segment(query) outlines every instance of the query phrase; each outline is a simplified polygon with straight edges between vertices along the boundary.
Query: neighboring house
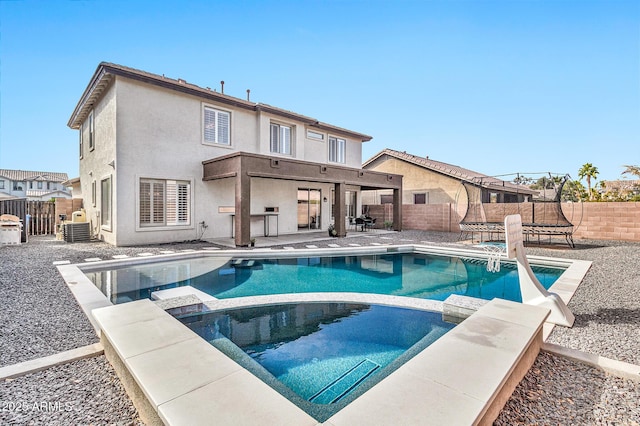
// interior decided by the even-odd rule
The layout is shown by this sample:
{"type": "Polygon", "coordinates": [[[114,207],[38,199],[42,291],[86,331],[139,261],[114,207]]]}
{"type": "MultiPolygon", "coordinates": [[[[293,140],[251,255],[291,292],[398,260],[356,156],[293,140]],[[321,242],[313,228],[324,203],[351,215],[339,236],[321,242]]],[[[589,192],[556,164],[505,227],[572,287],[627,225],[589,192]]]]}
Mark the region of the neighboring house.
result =
{"type": "Polygon", "coordinates": [[[78,199],[82,199],[82,197],[81,182],[79,177],[78,177],[67,180],[62,184],[66,186],[66,187],[72,188],[71,189],[72,198],[78,199]]]}
{"type": "Polygon", "coordinates": [[[69,179],[66,173],[44,172],[16,170],[0,169],[0,196],[4,198],[26,198],[33,201],[47,201],[53,198],[71,198],[71,192],[63,183],[69,179]]]}
{"type": "Polygon", "coordinates": [[[115,246],[234,236],[236,246],[247,246],[253,236],[287,234],[327,228],[333,222],[340,237],[346,235],[346,218],[361,205],[359,194],[362,189],[389,189],[395,194],[399,216],[402,176],[360,169],[362,143],[371,140],[370,136],[321,122],[313,118],[263,104],[237,98],[189,83],[110,63],[100,63],[69,120],[68,126],[79,131],[80,165],[80,182],[87,218],[91,222],[93,234],[115,246]]]}
{"type": "Polygon", "coordinates": [[[601,194],[612,193],[618,194],[620,196],[632,197],[635,196],[640,195],[640,180],[606,180],[601,182],[601,186],[597,189],[601,194]]]}
{"type": "MultiPolygon", "coordinates": [[[[421,157],[389,149],[385,149],[374,156],[363,164],[363,168],[369,170],[403,175],[403,187],[402,204],[457,204],[463,206],[465,211],[468,201],[468,197],[475,198],[484,203],[506,203],[531,201],[537,192],[524,187],[454,165],[432,160],[427,157],[421,157]]],[[[389,201],[389,193],[385,191],[376,191],[368,194],[362,203],[369,204],[383,204],[389,201]]]]}

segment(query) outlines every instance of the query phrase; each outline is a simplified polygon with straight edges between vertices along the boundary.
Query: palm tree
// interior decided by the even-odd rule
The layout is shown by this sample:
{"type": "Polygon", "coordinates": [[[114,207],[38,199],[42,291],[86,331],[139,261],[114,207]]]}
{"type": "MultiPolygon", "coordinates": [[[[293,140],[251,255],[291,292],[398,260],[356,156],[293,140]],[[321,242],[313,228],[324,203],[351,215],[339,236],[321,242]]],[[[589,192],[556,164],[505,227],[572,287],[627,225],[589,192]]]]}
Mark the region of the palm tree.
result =
{"type": "Polygon", "coordinates": [[[597,168],[590,163],[586,163],[578,170],[578,175],[580,179],[586,178],[588,191],[590,201],[593,197],[591,190],[591,178],[596,179],[599,172],[597,168]]]}
{"type": "Polygon", "coordinates": [[[639,178],[640,178],[640,166],[634,165],[624,165],[625,169],[622,173],[622,175],[629,174],[633,175],[639,178]]]}

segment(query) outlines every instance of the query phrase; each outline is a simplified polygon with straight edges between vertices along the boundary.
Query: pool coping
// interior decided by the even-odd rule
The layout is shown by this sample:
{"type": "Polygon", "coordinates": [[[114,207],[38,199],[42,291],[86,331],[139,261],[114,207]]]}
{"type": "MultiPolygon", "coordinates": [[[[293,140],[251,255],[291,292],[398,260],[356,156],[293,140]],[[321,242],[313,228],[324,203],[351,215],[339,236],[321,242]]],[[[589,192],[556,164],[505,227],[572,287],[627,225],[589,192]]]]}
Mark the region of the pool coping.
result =
{"type": "MultiPolygon", "coordinates": [[[[132,355],[122,351],[122,342],[117,330],[126,325],[139,330],[127,335],[140,342],[151,333],[148,326],[161,323],[173,330],[172,321],[180,325],[180,330],[193,333],[151,301],[146,300],[113,305],[83,273],[110,266],[122,266],[185,258],[206,257],[228,258],[291,257],[351,254],[380,254],[414,251],[420,253],[465,256],[483,258],[487,255],[481,250],[410,244],[397,246],[353,247],[323,249],[199,251],[56,266],[99,335],[107,357],[116,370],[143,419],[149,424],[196,424],[199,418],[205,425],[212,414],[198,412],[202,407],[194,402],[206,395],[209,406],[216,406],[215,419],[220,419],[221,410],[233,424],[251,423],[280,424],[321,424],[306,413],[196,335],[183,335],[176,341],[164,339],[165,330],[154,329],[162,341],[161,346],[132,355]],[[182,346],[192,349],[179,356],[181,368],[178,380],[202,379],[206,374],[192,372],[205,358],[206,370],[227,371],[224,375],[164,402],[154,398],[154,385],[148,386],[149,377],[156,377],[168,364],[164,350],[175,362],[175,354],[182,346]],[[139,370],[135,361],[144,357],[164,359],[153,374],[139,370]],[[239,406],[228,396],[232,394],[252,397],[239,406]],[[139,316],[150,310],[156,312],[153,319],[139,316]],[[211,404],[211,398],[221,398],[223,405],[211,404]],[[259,388],[260,401],[254,396],[259,388]]],[[[322,424],[333,426],[365,422],[375,424],[396,422],[401,411],[403,420],[423,424],[490,424],[534,361],[543,342],[553,329],[553,325],[545,322],[548,309],[495,299],[485,305],[458,326],[322,424]],[[464,385],[492,382],[492,389],[484,389],[484,394],[470,394],[464,385]],[[451,367],[453,360],[461,360],[475,367],[463,375],[459,366],[451,367]],[[489,369],[477,361],[500,359],[489,369]],[[458,350],[460,342],[472,345],[476,350],[458,350]],[[509,339],[519,341],[517,348],[509,347],[509,339]],[[504,335],[516,329],[520,331],[507,339],[504,335]],[[538,318],[534,321],[522,324],[523,318],[538,318]]],[[[441,302],[406,297],[356,293],[304,293],[300,294],[259,296],[202,302],[211,310],[226,309],[231,306],[255,306],[283,301],[348,301],[411,307],[418,309],[442,311],[441,302]]],[[[558,266],[567,268],[550,289],[568,303],[591,265],[589,261],[528,256],[531,265],[558,266]]]]}
{"type": "MultiPolygon", "coordinates": [[[[221,424],[288,424],[311,425],[321,424],[301,409],[240,366],[152,302],[147,299],[98,309],[93,313],[101,329],[101,340],[107,356],[139,411],[146,424],[208,424],[213,417],[221,424]]],[[[398,421],[398,412],[402,412],[402,421],[408,424],[472,424],[491,423],[535,359],[542,344],[542,326],[549,313],[548,309],[498,299],[494,299],[322,424],[335,426],[357,424],[387,424],[398,421]],[[465,351],[459,350],[463,342],[465,351]]],[[[262,301],[269,304],[291,299],[291,295],[262,301]]],[[[358,294],[358,302],[365,300],[367,295],[358,294]]],[[[325,301],[331,301],[332,297],[324,294],[325,301]]],[[[340,301],[351,299],[343,295],[340,301]]]]}
{"type": "MultiPolygon", "coordinates": [[[[435,246],[420,244],[394,245],[330,248],[283,250],[266,249],[244,250],[223,250],[217,251],[205,250],[156,255],[133,258],[106,260],[74,264],[56,264],[57,269],[98,335],[100,334],[100,327],[91,314],[91,310],[112,305],[106,296],[88,279],[84,273],[105,268],[110,266],[117,267],[150,263],[156,262],[160,260],[174,260],[203,257],[226,258],[241,257],[250,259],[267,256],[279,258],[309,256],[339,255],[344,253],[355,254],[380,254],[408,252],[414,251],[418,253],[465,256],[480,258],[488,256],[483,250],[454,247],[435,246]]],[[[530,265],[556,266],[567,268],[548,290],[558,294],[567,305],[591,266],[590,261],[527,255],[530,265]]],[[[544,339],[548,337],[553,329],[554,325],[546,322],[544,329],[544,339]]],[[[501,258],[506,261],[506,255],[501,258]]]]}

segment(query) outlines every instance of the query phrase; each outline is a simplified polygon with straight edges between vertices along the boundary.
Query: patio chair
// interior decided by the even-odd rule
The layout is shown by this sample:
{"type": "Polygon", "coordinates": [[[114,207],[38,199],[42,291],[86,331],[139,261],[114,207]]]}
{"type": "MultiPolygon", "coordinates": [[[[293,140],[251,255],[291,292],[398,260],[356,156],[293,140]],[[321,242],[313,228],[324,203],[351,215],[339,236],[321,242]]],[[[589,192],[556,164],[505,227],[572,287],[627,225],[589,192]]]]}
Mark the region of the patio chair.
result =
{"type": "Polygon", "coordinates": [[[368,217],[370,218],[365,219],[365,224],[368,229],[372,229],[375,227],[376,219],[378,218],[372,218],[368,217]]]}

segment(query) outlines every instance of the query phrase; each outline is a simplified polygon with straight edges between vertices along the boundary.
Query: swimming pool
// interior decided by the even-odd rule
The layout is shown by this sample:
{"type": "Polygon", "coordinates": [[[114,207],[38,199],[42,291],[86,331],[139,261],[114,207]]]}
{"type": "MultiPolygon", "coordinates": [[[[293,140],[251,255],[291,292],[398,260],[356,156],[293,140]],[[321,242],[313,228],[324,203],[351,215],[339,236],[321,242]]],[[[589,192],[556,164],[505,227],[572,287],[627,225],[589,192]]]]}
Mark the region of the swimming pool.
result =
{"type": "Polygon", "coordinates": [[[443,321],[440,313],[412,309],[357,303],[298,303],[292,304],[235,309],[219,312],[186,316],[179,319],[197,334],[272,387],[319,421],[324,421],[454,327],[454,325],[443,321]]]}
{"type": "MultiPolygon", "coordinates": [[[[236,257],[222,263],[216,263],[210,256],[142,264],[84,272],[91,280],[114,304],[151,297],[151,292],[189,285],[219,299],[272,294],[319,292],[349,292],[382,294],[439,300],[444,300],[452,293],[491,300],[496,297],[521,302],[517,270],[514,263],[503,260],[500,272],[487,272],[486,259],[464,255],[447,255],[411,252],[392,252],[375,254],[258,258],[236,257]]],[[[533,265],[533,269],[542,285],[548,289],[567,268],[533,265]]]]}

